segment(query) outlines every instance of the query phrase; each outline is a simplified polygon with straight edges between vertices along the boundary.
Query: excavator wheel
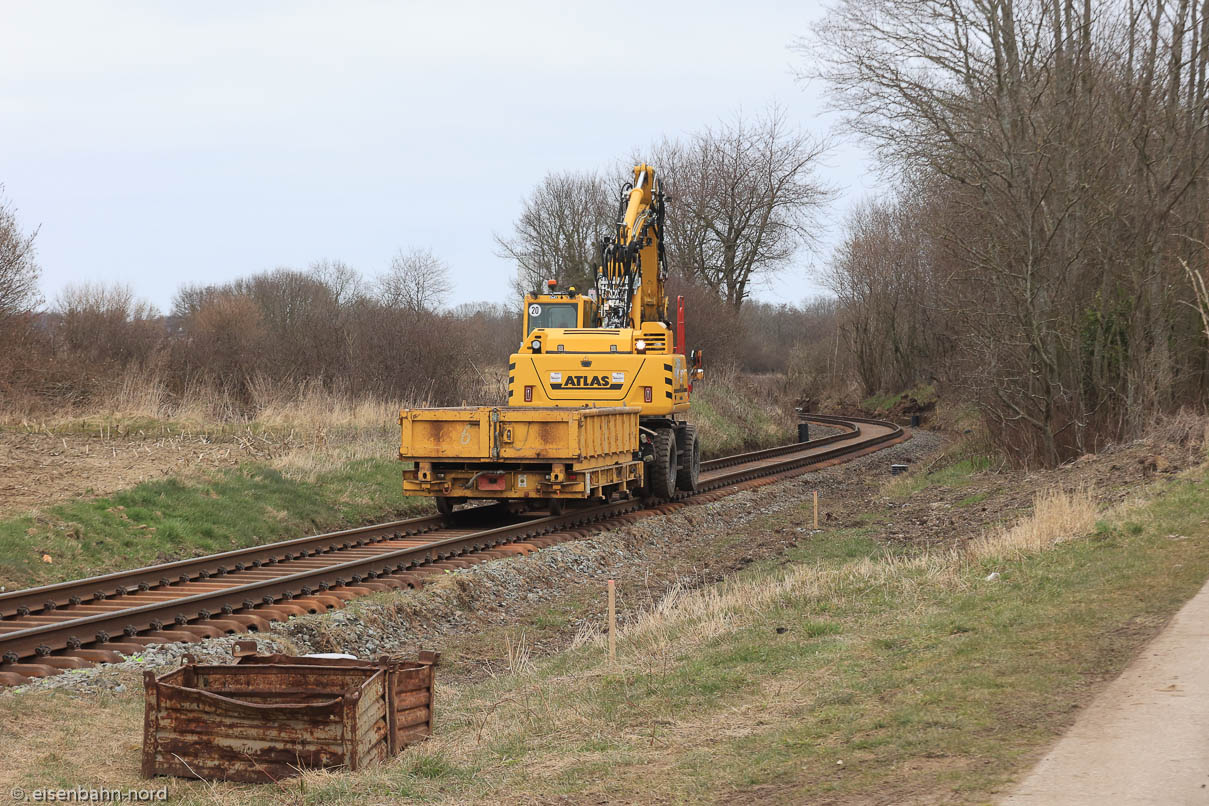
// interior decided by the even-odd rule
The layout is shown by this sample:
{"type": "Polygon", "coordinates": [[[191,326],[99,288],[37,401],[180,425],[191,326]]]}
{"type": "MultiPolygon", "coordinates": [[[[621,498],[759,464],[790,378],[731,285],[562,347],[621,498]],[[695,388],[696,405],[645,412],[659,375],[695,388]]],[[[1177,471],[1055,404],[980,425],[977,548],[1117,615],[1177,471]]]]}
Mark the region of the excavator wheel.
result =
{"type": "Polygon", "coordinates": [[[438,513],[444,516],[449,516],[453,513],[455,504],[458,503],[458,499],[444,496],[436,496],[434,500],[438,513]]]}
{"type": "Polygon", "coordinates": [[[549,499],[548,508],[549,515],[553,517],[561,516],[564,512],[565,508],[565,504],[564,499],[552,498],[549,499]]]}
{"type": "Polygon", "coordinates": [[[679,490],[687,492],[697,492],[701,466],[701,446],[695,425],[687,425],[677,432],[677,448],[681,463],[676,476],[676,485],[679,490]]]}
{"type": "Polygon", "coordinates": [[[676,434],[672,428],[661,428],[656,431],[653,449],[653,461],[649,468],[649,496],[659,499],[669,499],[675,494],[677,474],[679,470],[676,434]]]}

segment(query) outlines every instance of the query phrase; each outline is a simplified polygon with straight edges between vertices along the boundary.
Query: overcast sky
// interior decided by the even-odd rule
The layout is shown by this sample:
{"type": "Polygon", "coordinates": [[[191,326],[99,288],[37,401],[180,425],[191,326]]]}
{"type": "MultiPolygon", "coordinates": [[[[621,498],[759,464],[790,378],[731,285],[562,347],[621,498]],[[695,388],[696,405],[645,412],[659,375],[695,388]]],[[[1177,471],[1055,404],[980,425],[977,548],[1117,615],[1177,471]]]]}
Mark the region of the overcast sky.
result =
{"type": "MultiPolygon", "coordinates": [[[[823,8],[813,3],[676,1],[642,4],[551,2],[215,2],[77,3],[4,0],[0,34],[0,180],[26,229],[39,224],[38,250],[47,300],[71,282],[124,282],[165,310],[181,282],[217,282],[279,266],[303,268],[319,258],[341,259],[371,277],[383,271],[400,247],[429,247],[453,267],[452,302],[506,301],[513,266],[494,254],[493,233],[507,234],[525,196],[546,172],[607,167],[648,144],[778,102],[796,124],[824,135],[830,128],[817,88],[793,79],[800,57],[788,48],[823,8]]],[[[841,192],[828,218],[823,254],[808,254],[758,297],[795,302],[818,292],[810,271],[825,260],[848,206],[873,187],[864,153],[848,142],[832,153],[823,176],[841,192]]]]}

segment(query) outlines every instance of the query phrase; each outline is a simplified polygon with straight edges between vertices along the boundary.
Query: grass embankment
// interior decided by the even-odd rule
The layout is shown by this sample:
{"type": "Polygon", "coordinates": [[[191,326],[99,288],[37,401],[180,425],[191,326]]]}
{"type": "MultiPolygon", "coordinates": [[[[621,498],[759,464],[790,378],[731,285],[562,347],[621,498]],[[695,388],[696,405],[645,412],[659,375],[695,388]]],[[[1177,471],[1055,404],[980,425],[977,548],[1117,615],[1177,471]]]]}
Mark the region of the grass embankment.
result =
{"type": "MultiPolygon", "coordinates": [[[[977,481],[980,474],[997,467],[1003,469],[1005,462],[989,445],[983,428],[975,423],[971,428],[962,423],[963,436],[951,442],[940,452],[922,465],[912,468],[911,472],[895,477],[883,487],[883,491],[890,499],[902,501],[932,487],[958,489],[969,486],[977,481]]],[[[983,490],[961,500],[957,506],[967,506],[976,504],[990,496],[989,491],[983,490]]],[[[958,413],[957,418],[968,417],[968,414],[958,413]]],[[[953,413],[947,413],[945,417],[953,417],[953,413]]]]}
{"type": "Polygon", "coordinates": [[[357,459],[308,478],[293,477],[266,463],[247,463],[236,469],[213,471],[197,477],[149,482],[109,495],[66,502],[33,514],[0,521],[0,585],[25,587],[242,547],[370,522],[428,509],[427,504],[401,495],[397,458],[357,459]]]}
{"type": "Polygon", "coordinates": [[[112,409],[47,421],[10,423],[7,428],[30,465],[65,489],[85,490],[93,494],[56,496],[59,500],[22,515],[0,519],[0,586],[25,587],[226,550],[431,510],[430,503],[402,497],[397,449],[397,405],[385,401],[355,400],[307,386],[290,399],[264,401],[249,417],[221,417],[215,410],[195,407],[166,408],[160,396],[121,398],[112,409]],[[47,453],[62,441],[64,456],[47,453]],[[134,478],[160,477],[131,485],[134,478]]]}
{"type": "MultiPolygon", "coordinates": [[[[925,469],[921,472],[916,472],[902,475],[896,478],[886,486],[886,492],[889,497],[897,499],[905,499],[931,486],[939,486],[953,488],[965,486],[972,482],[975,474],[989,469],[992,463],[990,458],[985,456],[973,456],[964,458],[956,459],[933,470],[925,469]]],[[[966,503],[976,502],[972,499],[966,503]]]]}
{"type": "Polygon", "coordinates": [[[722,368],[707,375],[706,381],[695,384],[689,418],[698,428],[705,458],[713,458],[790,443],[797,440],[797,417],[793,409],[793,400],[777,387],[778,377],[745,376],[731,369],[722,368]]]}
{"type": "MultiPolygon", "coordinates": [[[[436,737],[385,766],[354,774],[312,773],[277,787],[208,786],[172,780],[169,791],[189,803],[263,802],[350,803],[408,797],[471,802],[568,797],[573,801],[862,802],[874,791],[882,801],[981,802],[1003,787],[1073,720],[1101,681],[1114,677],[1167,618],[1209,578],[1209,472],[1203,467],[1179,479],[1154,483],[1151,500],[1099,513],[1085,494],[1041,494],[1032,517],[954,548],[925,554],[906,546],[888,552],[869,526],[818,532],[779,559],[757,562],[728,582],[696,590],[680,590],[620,632],[618,663],[610,665],[598,629],[585,630],[578,646],[532,663],[522,648],[513,654],[512,672],[484,681],[440,688],[436,737]]],[[[125,786],[137,783],[141,697],[130,692],[102,700],[85,714],[67,695],[24,695],[0,701],[0,723],[23,725],[3,785],[73,786],[83,781],[125,786]],[[95,749],[86,759],[64,749],[83,742],[95,749]]],[[[805,505],[760,518],[744,528],[775,530],[801,526],[811,517],[805,505]]]]}
{"type": "Polygon", "coordinates": [[[935,405],[939,399],[935,387],[930,384],[921,384],[898,394],[875,394],[863,400],[860,405],[865,411],[876,414],[889,413],[898,403],[906,401],[914,401],[917,405],[925,407],[935,405]]]}

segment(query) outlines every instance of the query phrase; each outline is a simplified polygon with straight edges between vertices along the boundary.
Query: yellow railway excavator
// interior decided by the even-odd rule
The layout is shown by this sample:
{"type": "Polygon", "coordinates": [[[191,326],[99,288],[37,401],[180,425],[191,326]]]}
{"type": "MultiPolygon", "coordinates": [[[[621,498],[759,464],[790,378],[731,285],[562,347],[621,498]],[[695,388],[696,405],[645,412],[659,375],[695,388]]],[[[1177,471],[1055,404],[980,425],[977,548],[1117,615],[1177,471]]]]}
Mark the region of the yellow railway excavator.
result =
{"type": "Polygon", "coordinates": [[[402,409],[400,458],[411,465],[403,471],[403,490],[406,495],[432,496],[440,512],[449,514],[457,504],[476,498],[526,502],[558,514],[567,501],[640,495],[661,500],[697,487],[702,448],[695,427],[686,422],[693,380],[702,377],[700,352],[684,355],[684,300],[677,299],[675,331],[669,319],[663,242],[664,198],[654,169],[644,164],[634,167],[633,182],[623,186],[616,232],[601,242],[594,289],[586,295],[550,282],[546,292],[524,297],[523,344],[509,359],[508,406],[402,409]]]}

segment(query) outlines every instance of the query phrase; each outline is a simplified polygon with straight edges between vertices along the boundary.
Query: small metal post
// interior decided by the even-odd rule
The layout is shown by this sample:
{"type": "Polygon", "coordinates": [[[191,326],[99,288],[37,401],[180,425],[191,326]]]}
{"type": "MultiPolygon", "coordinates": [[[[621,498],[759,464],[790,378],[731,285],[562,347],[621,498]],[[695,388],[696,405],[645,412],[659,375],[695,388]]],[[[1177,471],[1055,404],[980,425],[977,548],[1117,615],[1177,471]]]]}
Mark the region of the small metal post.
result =
{"type": "Polygon", "coordinates": [[[803,422],[799,422],[797,427],[798,429],[798,442],[800,443],[809,441],[810,438],[809,433],[809,423],[803,422]]]}
{"type": "Polygon", "coordinates": [[[813,493],[813,529],[819,529],[819,501],[818,492],[816,489],[813,493]]]}

